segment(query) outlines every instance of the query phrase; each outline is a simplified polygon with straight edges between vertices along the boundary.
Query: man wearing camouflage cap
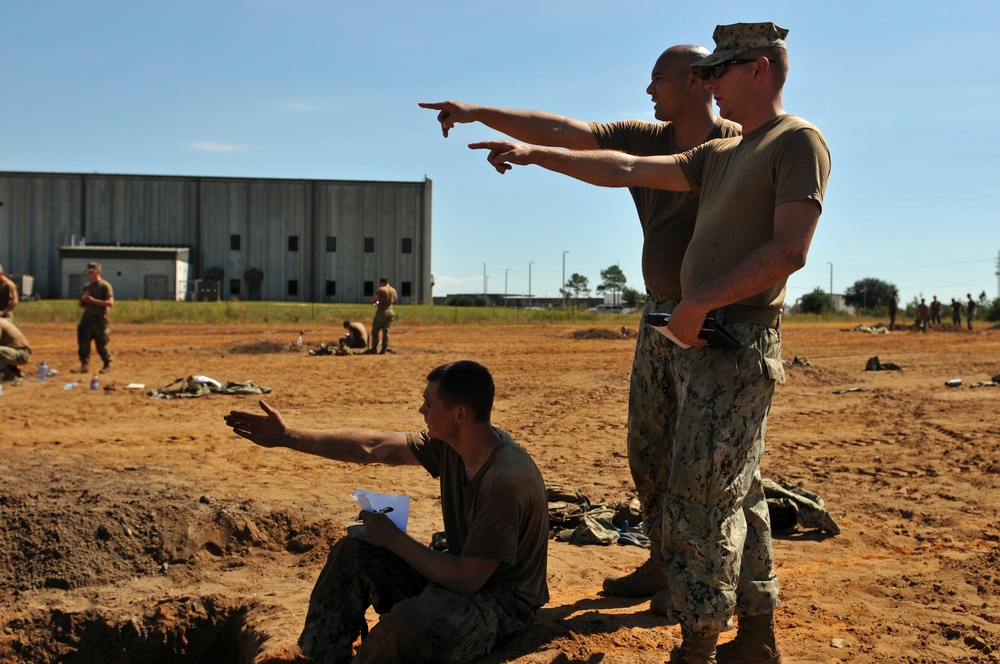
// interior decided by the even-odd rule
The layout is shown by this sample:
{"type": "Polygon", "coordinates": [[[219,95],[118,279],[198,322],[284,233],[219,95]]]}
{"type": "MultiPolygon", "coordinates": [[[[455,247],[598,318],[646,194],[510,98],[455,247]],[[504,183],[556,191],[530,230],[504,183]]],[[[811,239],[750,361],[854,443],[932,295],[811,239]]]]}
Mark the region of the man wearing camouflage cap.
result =
{"type": "Polygon", "coordinates": [[[663,546],[669,580],[670,616],[681,624],[683,639],[671,661],[687,664],[750,662],[778,664],[782,661],[774,636],[773,610],[778,605],[778,583],[772,560],[770,527],[759,467],[774,384],[785,381],[780,356],[780,316],[788,276],[803,266],[820,215],[830,168],[829,150],[818,128],[784,112],[781,95],[788,69],[786,30],[768,22],[717,26],[715,52],[690,66],[712,94],[723,118],[742,124],[743,136],[712,141],[679,155],[640,157],[609,151],[572,152],[499,141],[471,144],[472,149],[489,149],[489,161],[501,174],[515,165],[533,164],[601,186],[641,186],[701,193],[695,229],[681,268],[682,297],[666,329],[679,343],[670,348],[680,402],[668,487],[663,500],[663,546]],[[710,347],[699,335],[708,317],[723,325],[743,344],[737,348],[710,347]],[[740,616],[737,638],[715,651],[720,632],[731,628],[734,612],[740,616]]]}
{"type": "Polygon", "coordinates": [[[89,281],[83,288],[79,302],[79,306],[83,311],[77,330],[80,367],[72,369],[71,373],[90,373],[89,361],[92,340],[103,363],[100,373],[107,373],[111,371],[112,354],[109,347],[110,336],[108,311],[114,304],[113,287],[101,277],[101,265],[97,262],[89,262],[86,271],[89,281]]]}
{"type": "MultiPolygon", "coordinates": [[[[641,187],[630,187],[643,232],[642,273],[647,296],[637,335],[629,388],[627,442],[629,467],[641,505],[643,527],[650,540],[649,558],[629,573],[609,575],[603,582],[604,594],[629,597],[652,597],[668,588],[660,534],[661,497],[669,478],[663,475],[663,457],[671,455],[676,397],[672,371],[666,351],[670,342],[644,321],[646,313],[670,313],[680,299],[680,266],[694,227],[698,198],[688,193],[641,187]]],[[[456,124],[478,122],[520,141],[575,150],[612,149],[639,155],[676,154],[712,139],[739,135],[740,127],[715,115],[711,96],[689,66],[709,54],[708,48],[694,45],[674,45],[660,54],[653,66],[646,91],[654,103],[655,122],[628,120],[609,123],[588,122],[542,111],[499,108],[453,101],[419,104],[423,107],[440,111],[438,116],[445,138],[456,124]]],[[[659,613],[664,602],[653,601],[650,610],[659,613]]]]}

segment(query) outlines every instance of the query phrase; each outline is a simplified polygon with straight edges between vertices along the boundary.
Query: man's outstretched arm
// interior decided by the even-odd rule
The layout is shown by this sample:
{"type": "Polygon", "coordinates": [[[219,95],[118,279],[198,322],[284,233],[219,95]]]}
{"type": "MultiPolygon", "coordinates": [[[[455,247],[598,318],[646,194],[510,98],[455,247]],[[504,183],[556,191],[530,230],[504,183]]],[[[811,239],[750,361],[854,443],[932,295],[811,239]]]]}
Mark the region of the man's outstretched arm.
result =
{"type": "Polygon", "coordinates": [[[597,150],[575,151],[515,143],[507,141],[484,141],[470,144],[469,148],[489,150],[488,161],[501,174],[511,169],[512,165],[535,165],[594,185],[610,187],[641,187],[679,191],[689,191],[691,187],[673,156],[636,156],[612,150],[597,150]]]}
{"type": "Polygon", "coordinates": [[[566,148],[576,150],[591,150],[599,147],[589,123],[549,112],[532,110],[520,110],[470,104],[448,100],[441,102],[420,102],[419,107],[439,111],[437,118],[441,125],[443,135],[447,138],[449,131],[457,124],[478,122],[517,140],[539,145],[566,148]]]}
{"type": "Polygon", "coordinates": [[[283,447],[333,460],[361,464],[380,463],[388,465],[418,465],[418,461],[408,444],[405,434],[357,428],[318,429],[288,427],[279,413],[263,401],[259,401],[263,414],[238,411],[231,411],[225,418],[226,423],[236,434],[264,447],[283,447]]]}

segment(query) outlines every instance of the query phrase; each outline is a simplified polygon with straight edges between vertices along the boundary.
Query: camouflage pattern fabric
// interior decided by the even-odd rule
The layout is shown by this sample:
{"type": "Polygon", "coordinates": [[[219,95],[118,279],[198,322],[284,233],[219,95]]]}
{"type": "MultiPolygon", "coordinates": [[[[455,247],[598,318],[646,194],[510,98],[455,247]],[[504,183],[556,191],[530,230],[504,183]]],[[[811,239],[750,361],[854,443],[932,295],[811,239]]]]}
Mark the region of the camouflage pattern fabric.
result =
{"type": "Polygon", "coordinates": [[[29,348],[18,348],[7,346],[0,346],[0,374],[9,366],[16,369],[16,365],[25,365],[30,359],[31,352],[29,348]]]}
{"type": "Polygon", "coordinates": [[[93,341],[97,352],[105,364],[111,363],[113,357],[109,348],[110,334],[109,322],[107,316],[99,316],[85,313],[81,317],[77,327],[78,355],[82,366],[89,363],[91,341],[93,341]]]}
{"type": "Polygon", "coordinates": [[[194,398],[205,396],[212,393],[242,395],[259,395],[268,394],[272,391],[270,387],[256,385],[251,379],[242,383],[231,381],[216,386],[205,382],[196,381],[192,375],[186,378],[178,378],[162,388],[148,390],[147,395],[155,399],[194,398]]]}
{"type": "MultiPolygon", "coordinates": [[[[675,300],[656,302],[648,297],[644,306],[637,336],[629,389],[627,447],[629,466],[642,509],[642,521],[645,534],[656,542],[660,541],[662,497],[669,487],[671,461],[674,451],[674,428],[677,415],[677,407],[672,350],[676,346],[644,321],[650,312],[671,313],[679,302],[675,300]]],[[[650,556],[657,562],[662,562],[660,546],[651,547],[650,556]]]]}
{"type": "Polygon", "coordinates": [[[780,355],[780,331],[765,326],[732,322],[727,326],[747,347],[740,349],[671,349],[679,403],[679,415],[672,459],[668,461],[669,486],[663,500],[662,542],[673,606],[670,617],[680,622],[685,637],[701,637],[732,629],[732,614],[755,615],[770,612],[778,605],[778,579],[774,571],[769,516],[758,464],[763,454],[767,418],[776,382],[785,382],[780,355]]]}
{"type": "Polygon", "coordinates": [[[298,641],[303,653],[316,663],[352,662],[352,645],[366,628],[365,613],[370,605],[381,615],[379,621],[364,638],[357,652],[356,662],[471,662],[489,653],[499,641],[524,629],[534,616],[534,611],[502,587],[490,586],[474,594],[455,593],[428,582],[395,554],[356,538],[345,537],[334,546],[312,592],[304,629],[298,641]]]}
{"type": "Polygon", "coordinates": [[[379,334],[382,333],[381,349],[387,349],[389,341],[389,331],[395,315],[391,309],[381,310],[376,311],[373,318],[371,333],[371,348],[374,349],[378,347],[379,343],[379,334]]]}
{"type": "Polygon", "coordinates": [[[791,509],[794,519],[791,525],[785,527],[790,533],[798,526],[808,529],[818,529],[834,535],[840,534],[841,529],[830,513],[826,509],[823,499],[816,494],[795,485],[786,483],[778,484],[764,477],[762,484],[763,488],[770,510],[774,511],[782,508],[791,509]]]}
{"type": "Polygon", "coordinates": [[[579,492],[557,483],[545,483],[546,496],[548,507],[550,526],[559,528],[574,527],[579,524],[583,516],[591,507],[589,500],[579,492]]]}

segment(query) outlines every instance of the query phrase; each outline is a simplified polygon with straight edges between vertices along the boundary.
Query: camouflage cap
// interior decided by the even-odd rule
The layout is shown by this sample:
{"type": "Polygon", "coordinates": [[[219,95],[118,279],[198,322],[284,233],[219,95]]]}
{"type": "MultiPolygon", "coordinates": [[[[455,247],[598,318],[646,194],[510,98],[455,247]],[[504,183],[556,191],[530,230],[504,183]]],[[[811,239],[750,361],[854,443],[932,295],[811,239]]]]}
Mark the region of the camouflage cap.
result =
{"type": "Polygon", "coordinates": [[[87,272],[88,271],[95,270],[100,270],[102,265],[98,262],[89,262],[86,267],[87,272]]]}
{"type": "Polygon", "coordinates": [[[769,22],[762,23],[739,23],[728,25],[718,25],[712,35],[717,45],[712,54],[693,63],[690,68],[696,75],[703,76],[709,75],[715,66],[733,59],[751,49],[771,47],[786,48],[784,40],[789,31],[769,22]]]}

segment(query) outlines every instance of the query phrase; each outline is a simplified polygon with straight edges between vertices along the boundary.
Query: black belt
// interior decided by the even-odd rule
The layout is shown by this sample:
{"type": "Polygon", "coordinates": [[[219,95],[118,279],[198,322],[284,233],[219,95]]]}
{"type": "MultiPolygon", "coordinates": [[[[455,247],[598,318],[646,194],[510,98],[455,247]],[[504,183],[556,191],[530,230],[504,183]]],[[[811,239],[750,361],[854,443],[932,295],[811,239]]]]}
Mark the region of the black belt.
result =
{"type": "Polygon", "coordinates": [[[646,291],[648,297],[654,301],[659,302],[672,301],[676,300],[679,301],[682,297],[678,294],[670,294],[660,293],[647,288],[646,291]]]}
{"type": "Polygon", "coordinates": [[[720,324],[727,322],[736,322],[756,324],[778,329],[780,325],[781,311],[767,308],[734,305],[730,305],[710,311],[707,317],[712,317],[720,324]]]}

